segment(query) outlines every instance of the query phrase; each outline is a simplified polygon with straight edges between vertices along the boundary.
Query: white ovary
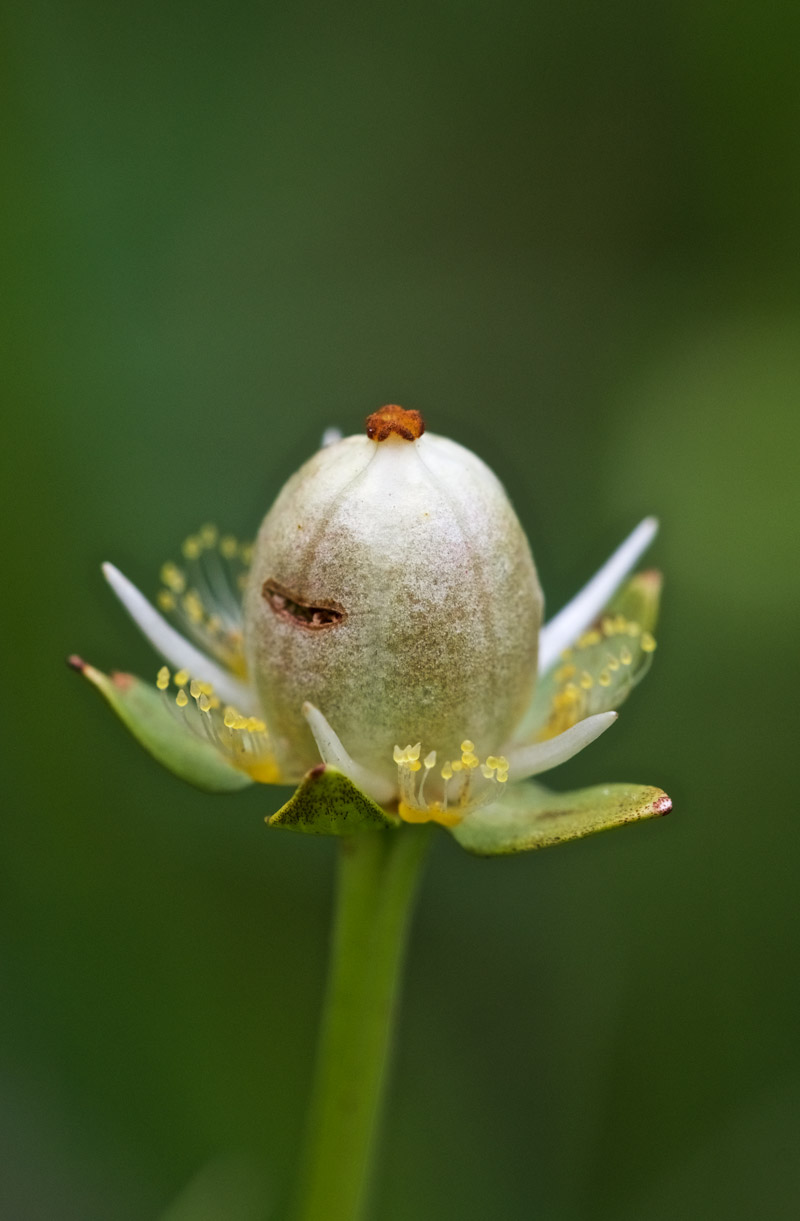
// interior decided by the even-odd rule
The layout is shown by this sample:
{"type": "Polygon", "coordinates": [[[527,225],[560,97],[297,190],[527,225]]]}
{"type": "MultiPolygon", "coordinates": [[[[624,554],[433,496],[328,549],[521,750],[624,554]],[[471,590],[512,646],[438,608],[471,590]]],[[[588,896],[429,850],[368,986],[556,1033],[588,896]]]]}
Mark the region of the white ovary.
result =
{"type": "Polygon", "coordinates": [[[530,700],[535,680],[542,597],[527,539],[501,484],[481,460],[453,441],[428,433],[413,442],[394,436],[379,442],[355,435],[322,449],[288,481],[260,529],[245,597],[245,652],[283,772],[297,778],[320,757],[302,711],[307,700],[322,712],[354,760],[392,783],[397,779],[392,750],[397,743],[422,740],[443,757],[456,756],[465,737],[487,754],[507,741],[530,700]]]}

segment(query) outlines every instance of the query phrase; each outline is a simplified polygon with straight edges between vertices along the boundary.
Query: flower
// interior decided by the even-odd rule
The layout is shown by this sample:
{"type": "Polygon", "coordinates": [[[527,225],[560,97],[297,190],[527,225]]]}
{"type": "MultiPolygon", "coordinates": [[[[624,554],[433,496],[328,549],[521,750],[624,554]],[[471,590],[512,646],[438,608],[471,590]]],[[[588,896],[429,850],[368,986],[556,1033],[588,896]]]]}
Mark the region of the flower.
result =
{"type": "Polygon", "coordinates": [[[347,834],[362,826],[438,821],[471,851],[494,854],[539,846],[667,811],[671,803],[659,789],[619,784],[559,796],[530,781],[588,746],[616,720],[617,709],[650,666],[661,583],[660,574],[646,571],[622,584],[657,531],[654,518],[643,521],[571,603],[542,627],[543,599],[527,539],[500,482],[477,456],[450,440],[427,432],[420,414],[391,405],[369,416],[365,434],[344,438],[330,430],[320,450],[286,483],[251,546],[207,524],[183,543],[181,562],[162,566],[158,610],[110,563],[102,567],[110,586],[164,661],[153,685],[126,674],[105,675],[75,657],[70,662],[95,684],[145,748],[179,776],[209,791],[230,792],[256,782],[300,786],[269,824],[320,833],[347,834]]]}

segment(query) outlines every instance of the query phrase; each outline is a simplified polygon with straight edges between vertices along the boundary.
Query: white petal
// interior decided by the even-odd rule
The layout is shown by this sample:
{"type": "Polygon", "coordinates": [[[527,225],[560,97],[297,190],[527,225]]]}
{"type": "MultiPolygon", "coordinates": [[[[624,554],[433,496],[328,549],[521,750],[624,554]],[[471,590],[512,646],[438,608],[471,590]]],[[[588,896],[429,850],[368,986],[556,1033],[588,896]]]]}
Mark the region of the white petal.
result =
{"type": "Polygon", "coordinates": [[[332,425],[324,430],[321,440],[320,447],[325,448],[338,442],[343,439],[343,434],[342,430],[332,425]]]}
{"type": "Polygon", "coordinates": [[[594,715],[586,718],[554,738],[510,751],[508,755],[509,767],[509,780],[513,782],[528,778],[555,767],[568,760],[597,738],[616,721],[618,713],[612,711],[594,715]]]}
{"type": "Polygon", "coordinates": [[[658,528],[658,520],[649,516],[641,522],[595,575],[571,601],[541,629],[539,644],[538,674],[546,673],[556,661],[563,650],[572,645],[601,613],[616,590],[654,538],[658,528]]]}
{"type": "Polygon", "coordinates": [[[105,578],[131,617],[157,652],[174,667],[186,669],[191,676],[210,683],[223,701],[236,705],[240,711],[250,713],[259,711],[257,697],[249,684],[238,679],[188,641],[160,615],[135,586],[111,563],[106,562],[101,566],[105,578]]]}
{"type": "Polygon", "coordinates": [[[317,744],[323,762],[334,767],[349,777],[353,783],[380,804],[392,802],[398,794],[395,786],[353,760],[324,716],[312,703],[304,702],[303,711],[317,744]]]}

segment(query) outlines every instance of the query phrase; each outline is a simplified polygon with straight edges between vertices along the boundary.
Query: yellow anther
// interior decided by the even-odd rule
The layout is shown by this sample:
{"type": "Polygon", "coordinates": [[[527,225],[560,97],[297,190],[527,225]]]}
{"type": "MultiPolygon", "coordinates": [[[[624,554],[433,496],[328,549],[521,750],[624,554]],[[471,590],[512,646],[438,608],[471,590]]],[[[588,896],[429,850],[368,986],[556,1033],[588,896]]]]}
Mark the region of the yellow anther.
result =
{"type": "Polygon", "coordinates": [[[554,676],[556,682],[560,684],[574,677],[576,673],[576,666],[571,663],[562,666],[557,670],[554,676]]]}
{"type": "Polygon", "coordinates": [[[623,634],[626,632],[628,626],[628,622],[624,615],[619,614],[615,617],[614,624],[616,633],[623,634]]]}
{"type": "Polygon", "coordinates": [[[460,748],[463,754],[470,755],[474,753],[475,747],[474,743],[469,740],[465,740],[460,744],[460,748]]]}
{"type": "Polygon", "coordinates": [[[183,708],[188,704],[189,700],[185,690],[181,687],[176,696],[176,702],[177,706],[183,708]]]}
{"type": "Polygon", "coordinates": [[[395,764],[399,765],[405,762],[405,753],[401,747],[396,744],[393,751],[393,757],[395,764]]]}
{"type": "Polygon", "coordinates": [[[451,765],[453,772],[459,772],[463,770],[464,765],[461,759],[451,760],[451,765]]]}
{"type": "Polygon", "coordinates": [[[620,663],[616,656],[612,654],[607,654],[607,666],[611,671],[615,671],[619,669],[620,663]]]}
{"type": "Polygon", "coordinates": [[[239,554],[243,563],[249,566],[252,561],[253,555],[253,548],[252,544],[242,544],[239,549],[239,554]]]}
{"type": "Polygon", "coordinates": [[[197,623],[202,621],[203,617],[203,604],[198,594],[195,590],[191,590],[183,597],[182,604],[184,609],[191,621],[197,623]]]}
{"type": "Polygon", "coordinates": [[[627,633],[629,637],[634,638],[638,637],[641,633],[642,629],[640,624],[630,620],[627,625],[627,633]]]}
{"type": "Polygon", "coordinates": [[[248,727],[251,733],[266,733],[266,723],[262,720],[255,717],[250,717],[248,727]]]}
{"type": "Polygon", "coordinates": [[[614,634],[615,630],[614,619],[609,616],[604,616],[601,621],[601,627],[602,633],[606,636],[610,636],[614,634]]]}
{"type": "Polygon", "coordinates": [[[213,686],[210,682],[201,681],[199,685],[201,692],[210,697],[213,693],[213,686]]]}
{"type": "Polygon", "coordinates": [[[158,689],[162,691],[166,690],[169,684],[170,678],[170,672],[167,666],[162,666],[158,672],[156,683],[158,689]]]}
{"type": "Polygon", "coordinates": [[[509,766],[507,758],[503,756],[499,756],[497,760],[497,764],[499,772],[507,772],[509,766]]]}
{"type": "Polygon", "coordinates": [[[416,772],[422,769],[422,765],[418,759],[414,759],[409,762],[409,770],[412,772],[416,772]]]}
{"type": "Polygon", "coordinates": [[[237,718],[233,726],[234,730],[244,730],[248,728],[248,718],[240,714],[237,718]]]}
{"type": "Polygon", "coordinates": [[[174,682],[177,687],[184,687],[189,680],[189,675],[188,671],[184,669],[180,669],[174,673],[174,682]]]}
{"type": "Polygon", "coordinates": [[[579,695],[579,688],[573,683],[568,683],[564,688],[562,693],[561,693],[564,704],[568,706],[577,702],[579,695]]]}
{"type": "Polygon", "coordinates": [[[428,771],[435,765],[436,761],[436,752],[437,751],[433,750],[425,757],[424,762],[424,766],[428,771]]]}
{"type": "Polygon", "coordinates": [[[175,611],[176,601],[172,592],[166,589],[159,590],[157,601],[160,608],[167,612],[175,611]]]}
{"type": "Polygon", "coordinates": [[[487,759],[487,762],[480,765],[480,770],[485,779],[492,779],[494,775],[494,769],[489,764],[487,759]]]}
{"type": "Polygon", "coordinates": [[[223,722],[226,728],[231,729],[234,727],[239,715],[236,709],[230,705],[225,707],[224,711],[223,722]]]}
{"type": "Polygon", "coordinates": [[[626,667],[632,663],[632,655],[629,649],[625,646],[623,646],[620,651],[620,662],[626,667]]]}
{"type": "Polygon", "coordinates": [[[162,565],[160,572],[160,576],[162,581],[172,592],[180,594],[184,591],[186,582],[183,572],[172,562],[167,562],[162,565]]]}
{"type": "Polygon", "coordinates": [[[201,693],[198,700],[198,706],[202,712],[209,713],[212,707],[210,698],[205,693],[201,693]]]}
{"type": "Polygon", "coordinates": [[[654,651],[656,647],[656,641],[652,634],[648,631],[644,631],[641,636],[640,643],[643,652],[650,653],[654,651]]]}
{"type": "Polygon", "coordinates": [[[213,634],[219,633],[223,627],[223,622],[219,615],[215,614],[211,614],[206,623],[206,628],[213,634]]]}
{"type": "Polygon", "coordinates": [[[201,529],[199,533],[199,538],[203,547],[207,548],[211,548],[216,545],[218,537],[218,532],[217,527],[212,524],[206,524],[201,529]]]}
{"type": "Polygon", "coordinates": [[[472,770],[479,766],[479,758],[473,753],[465,753],[462,757],[462,762],[465,767],[472,770]]]}
{"type": "Polygon", "coordinates": [[[573,648],[567,648],[561,652],[560,656],[562,661],[568,662],[572,659],[573,655],[573,648]]]}
{"type": "Polygon", "coordinates": [[[594,683],[592,676],[589,672],[584,670],[580,677],[580,687],[585,690],[589,690],[593,687],[594,683]]]}
{"type": "Polygon", "coordinates": [[[503,772],[498,772],[496,778],[498,782],[502,784],[507,782],[508,778],[508,770],[501,771],[503,772]]]}
{"type": "Polygon", "coordinates": [[[200,552],[200,543],[197,537],[193,536],[189,536],[182,544],[182,552],[185,558],[190,559],[198,559],[200,552]]]}
{"type": "Polygon", "coordinates": [[[601,642],[602,637],[600,632],[595,629],[591,629],[582,635],[577,642],[577,648],[584,649],[593,646],[601,642]]]}
{"type": "Polygon", "coordinates": [[[598,683],[604,687],[608,687],[611,683],[611,675],[608,669],[603,669],[598,677],[598,683]]]}
{"type": "Polygon", "coordinates": [[[224,558],[228,559],[232,559],[236,556],[238,548],[238,543],[236,538],[229,534],[222,537],[219,544],[219,549],[224,558]]]}
{"type": "Polygon", "coordinates": [[[190,694],[195,700],[199,699],[202,692],[200,681],[196,679],[192,679],[189,688],[190,694]]]}
{"type": "Polygon", "coordinates": [[[421,742],[419,742],[414,746],[407,746],[407,758],[409,762],[415,762],[419,760],[421,749],[421,742]]]}
{"type": "Polygon", "coordinates": [[[442,778],[447,781],[451,779],[453,775],[453,769],[450,763],[446,762],[441,769],[440,773],[442,778]]]}
{"type": "Polygon", "coordinates": [[[493,771],[497,769],[500,765],[500,760],[497,756],[489,755],[486,760],[486,765],[493,771]]]}

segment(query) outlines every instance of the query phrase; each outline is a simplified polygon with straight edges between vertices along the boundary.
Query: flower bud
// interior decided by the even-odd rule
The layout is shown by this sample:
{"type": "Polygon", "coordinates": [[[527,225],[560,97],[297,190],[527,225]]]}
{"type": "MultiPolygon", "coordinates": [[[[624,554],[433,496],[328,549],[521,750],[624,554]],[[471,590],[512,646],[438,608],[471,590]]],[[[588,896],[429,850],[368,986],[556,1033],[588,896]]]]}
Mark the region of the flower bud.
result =
{"type": "Polygon", "coordinates": [[[451,440],[425,432],[420,414],[391,406],[369,417],[366,435],[349,437],[324,447],[289,480],[261,525],[245,595],[244,640],[248,669],[255,682],[282,775],[295,779],[319,761],[319,753],[302,711],[307,700],[321,711],[349,753],[376,775],[396,779],[395,744],[421,741],[447,758],[457,755],[465,738],[490,751],[509,739],[530,701],[535,679],[543,599],[526,537],[500,482],[479,458],[451,440]]]}

